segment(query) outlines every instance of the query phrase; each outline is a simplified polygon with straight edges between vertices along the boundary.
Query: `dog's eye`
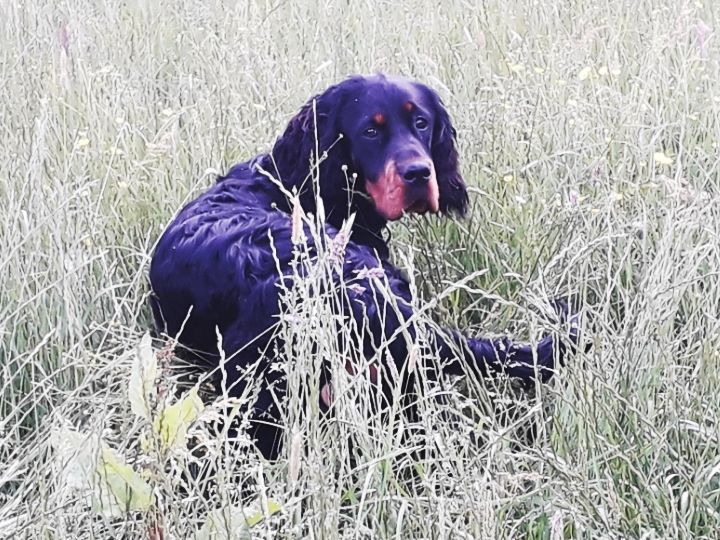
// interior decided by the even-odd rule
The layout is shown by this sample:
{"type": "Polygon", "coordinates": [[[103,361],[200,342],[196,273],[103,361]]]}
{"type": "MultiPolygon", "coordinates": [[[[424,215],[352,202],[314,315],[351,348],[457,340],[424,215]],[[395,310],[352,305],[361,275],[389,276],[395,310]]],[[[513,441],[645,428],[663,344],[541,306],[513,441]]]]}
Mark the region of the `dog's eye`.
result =
{"type": "Polygon", "coordinates": [[[363,133],[364,136],[368,138],[375,138],[379,135],[379,131],[375,128],[374,127],[370,127],[366,129],[365,129],[363,133]]]}
{"type": "Polygon", "coordinates": [[[428,121],[424,118],[423,117],[419,117],[415,119],[415,127],[419,130],[425,130],[427,129],[429,125],[428,121]]]}

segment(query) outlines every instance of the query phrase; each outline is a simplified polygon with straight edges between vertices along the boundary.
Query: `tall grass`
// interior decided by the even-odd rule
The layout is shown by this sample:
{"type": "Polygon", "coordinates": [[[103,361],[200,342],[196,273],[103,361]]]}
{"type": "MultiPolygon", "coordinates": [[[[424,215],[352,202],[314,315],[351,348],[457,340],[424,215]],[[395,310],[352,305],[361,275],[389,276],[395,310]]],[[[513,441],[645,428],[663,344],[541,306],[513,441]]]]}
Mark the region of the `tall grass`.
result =
{"type": "MultiPolygon", "coordinates": [[[[257,537],[508,538],[719,538],[720,522],[720,198],[718,186],[720,126],[719,16],[715,3],[663,0],[590,2],[516,1],[301,2],[92,2],[0,3],[0,498],[0,537],[42,538],[192,537],[212,518],[227,526],[246,507],[276,501],[282,509],[252,525],[257,537]],[[369,414],[373,392],[360,379],[351,381],[333,419],[324,423],[309,406],[320,391],[304,381],[321,344],[328,358],[349,356],[317,321],[333,316],[320,298],[289,303],[308,316],[280,326],[292,338],[290,440],[279,464],[262,463],[247,447],[232,445],[215,433],[212,420],[227,413],[229,403],[206,396],[206,409],[190,433],[205,453],[178,448],[159,455],[140,443],[154,431],[132,414],[127,392],[136,345],[149,327],[146,272],[153,243],[174,212],[213,181],[213,173],[266,149],[306,98],[350,73],[375,71],[408,75],[439,89],[456,123],[465,177],[472,189],[472,214],[460,223],[419,217],[392,227],[395,260],[409,270],[422,300],[436,303],[432,318],[476,332],[511,332],[531,340],[545,324],[535,308],[567,292],[581,299],[592,352],[573,358],[550,384],[528,395],[508,386],[468,380],[426,388],[416,428],[399,415],[380,418],[369,414]],[[71,486],[54,436],[64,425],[108,446],[145,476],[155,495],[152,508],[104,518],[71,486]]],[[[170,372],[177,361],[162,364],[166,396],[185,386],[170,372]]],[[[322,270],[302,286],[322,290],[322,270]]]]}

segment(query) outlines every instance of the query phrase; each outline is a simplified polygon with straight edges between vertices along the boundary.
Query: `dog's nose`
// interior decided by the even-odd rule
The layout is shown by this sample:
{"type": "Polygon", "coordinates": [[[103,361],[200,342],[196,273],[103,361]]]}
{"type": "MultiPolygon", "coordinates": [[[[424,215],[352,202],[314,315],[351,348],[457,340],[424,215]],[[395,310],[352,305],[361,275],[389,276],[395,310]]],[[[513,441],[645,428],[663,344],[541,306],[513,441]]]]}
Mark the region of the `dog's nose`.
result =
{"type": "Polygon", "coordinates": [[[403,167],[400,172],[405,182],[411,185],[422,185],[428,183],[431,175],[430,167],[424,162],[414,162],[416,163],[411,163],[403,167]]]}

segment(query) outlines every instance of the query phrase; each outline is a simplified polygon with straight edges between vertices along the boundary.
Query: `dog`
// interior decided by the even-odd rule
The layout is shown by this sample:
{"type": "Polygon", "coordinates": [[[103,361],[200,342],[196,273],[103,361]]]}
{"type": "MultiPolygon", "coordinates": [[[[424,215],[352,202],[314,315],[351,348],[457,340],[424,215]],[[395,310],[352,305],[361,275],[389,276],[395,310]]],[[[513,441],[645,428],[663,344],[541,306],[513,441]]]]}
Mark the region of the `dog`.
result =
{"type": "MultiPolygon", "coordinates": [[[[469,209],[468,189],[460,173],[455,130],[439,95],[425,84],[380,74],[350,77],[309,100],[291,121],[270,152],[233,166],[214,186],[182,209],[159,239],[150,265],[151,301],[157,327],[195,353],[195,358],[216,368],[222,357],[228,394],[239,396],[245,387],[244,369],[259,362],[260,351],[269,348],[282,306],[280,283],[294,259],[293,212],[298,204],[305,213],[317,215],[320,200],[324,210],[324,228],[329,238],[335,237],[352,215],[352,226],[338,277],[353,284],[342,299],[343,315],[366,329],[366,337],[356,346],[369,356],[385,345],[384,361],[395,363],[393,373],[402,373],[409,354],[408,343],[416,334],[409,280],[390,261],[390,251],[383,234],[387,224],[410,213],[463,217],[469,209]],[[386,286],[380,288],[368,268],[380,273],[386,286]]],[[[483,377],[501,373],[530,382],[550,380],[556,366],[577,342],[577,331],[570,331],[566,340],[545,336],[535,347],[513,343],[509,338],[471,338],[454,329],[431,332],[440,374],[472,374],[483,377]]],[[[251,434],[262,454],[270,460],[278,456],[282,432],[279,405],[287,388],[280,369],[270,369],[276,360],[261,360],[261,389],[255,401],[251,434]]],[[[331,381],[326,369],[320,398],[325,409],[331,404],[331,381]]],[[[559,316],[567,317],[567,308],[558,307],[559,316]]]]}

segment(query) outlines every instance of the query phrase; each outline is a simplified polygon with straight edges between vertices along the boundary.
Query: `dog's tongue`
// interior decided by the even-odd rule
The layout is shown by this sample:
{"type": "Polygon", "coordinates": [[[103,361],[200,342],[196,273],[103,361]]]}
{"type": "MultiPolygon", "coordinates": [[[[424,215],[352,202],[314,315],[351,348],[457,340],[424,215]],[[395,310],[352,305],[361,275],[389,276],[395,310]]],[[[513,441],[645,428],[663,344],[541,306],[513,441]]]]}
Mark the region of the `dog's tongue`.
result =
{"type": "MultiPolygon", "coordinates": [[[[334,398],[332,384],[331,382],[327,382],[321,387],[320,394],[320,398],[325,407],[330,408],[334,402],[334,398]]],[[[373,385],[377,385],[379,381],[379,367],[374,363],[367,366],[367,375],[373,385]]],[[[351,361],[346,361],[345,368],[350,375],[355,375],[357,370],[351,361]]]]}
{"type": "Polygon", "coordinates": [[[333,402],[333,397],[332,388],[330,383],[325,383],[322,387],[320,391],[320,396],[321,400],[325,406],[325,407],[330,408],[333,402]]]}

